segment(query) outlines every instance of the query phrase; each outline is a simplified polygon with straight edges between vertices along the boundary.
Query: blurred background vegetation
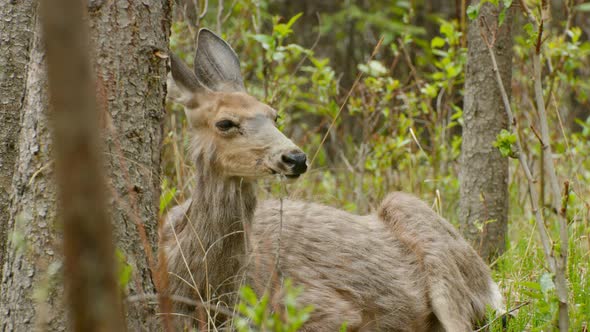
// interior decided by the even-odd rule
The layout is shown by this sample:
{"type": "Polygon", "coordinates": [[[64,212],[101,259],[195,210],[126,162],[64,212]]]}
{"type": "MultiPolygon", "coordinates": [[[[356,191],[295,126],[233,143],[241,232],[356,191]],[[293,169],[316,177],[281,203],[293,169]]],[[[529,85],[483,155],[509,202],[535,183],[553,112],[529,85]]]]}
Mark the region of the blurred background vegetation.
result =
{"type": "MultiPolygon", "coordinates": [[[[190,1],[178,1],[172,27],[171,50],[192,65],[195,35],[200,27],[207,27],[218,33],[232,45],[240,57],[243,75],[249,92],[279,111],[281,129],[308,154],[313,167],[304,177],[284,190],[276,181],[270,181],[260,188],[264,197],[281,195],[324,203],[358,213],[373,212],[385,194],[397,190],[411,192],[428,202],[440,214],[457,225],[459,200],[459,173],[463,122],[462,110],[467,53],[466,30],[469,20],[465,1],[394,0],[390,1],[345,0],[341,1],[233,0],[190,1]]],[[[587,331],[590,314],[590,227],[589,223],[590,155],[590,42],[590,3],[553,1],[552,21],[545,28],[545,38],[542,49],[543,77],[555,163],[560,180],[570,180],[571,186],[568,208],[570,258],[568,263],[571,327],[573,331],[587,331]]],[[[556,318],[557,306],[555,290],[538,241],[528,197],[528,185],[516,159],[510,159],[509,182],[509,230],[506,240],[506,252],[490,264],[506,297],[508,309],[530,301],[519,309],[509,324],[510,331],[550,331],[556,318]]],[[[512,106],[519,123],[519,136],[534,173],[541,173],[541,146],[530,126],[535,125],[531,54],[534,33],[521,13],[516,13],[513,26],[514,50],[512,85],[512,106]]],[[[169,105],[165,132],[161,213],[190,195],[192,167],[187,153],[188,131],[182,106],[169,105]]],[[[550,231],[557,239],[557,226],[547,222],[550,231]]],[[[536,9],[540,1],[525,1],[536,9]]]]}

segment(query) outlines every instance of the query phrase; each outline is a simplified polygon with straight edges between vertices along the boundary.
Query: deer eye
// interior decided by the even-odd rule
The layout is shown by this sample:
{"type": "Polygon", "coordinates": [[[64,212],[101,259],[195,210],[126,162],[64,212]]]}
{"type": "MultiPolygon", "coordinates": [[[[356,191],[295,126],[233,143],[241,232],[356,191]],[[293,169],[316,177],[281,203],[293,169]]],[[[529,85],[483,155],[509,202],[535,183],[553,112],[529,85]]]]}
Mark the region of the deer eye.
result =
{"type": "Polygon", "coordinates": [[[215,125],[219,130],[224,132],[229,130],[235,127],[238,127],[238,124],[230,120],[220,120],[222,121],[218,121],[215,125]]]}

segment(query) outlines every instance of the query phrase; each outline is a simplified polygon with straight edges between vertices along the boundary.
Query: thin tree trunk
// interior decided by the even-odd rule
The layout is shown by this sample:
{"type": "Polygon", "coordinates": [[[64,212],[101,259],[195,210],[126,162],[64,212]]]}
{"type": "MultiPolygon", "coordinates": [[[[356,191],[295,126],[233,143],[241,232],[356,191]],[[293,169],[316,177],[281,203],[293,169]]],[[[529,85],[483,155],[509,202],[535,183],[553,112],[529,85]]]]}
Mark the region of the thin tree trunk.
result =
{"type": "Polygon", "coordinates": [[[66,292],[67,309],[70,316],[69,326],[75,331],[85,332],[98,331],[125,331],[125,326],[121,298],[116,276],[115,253],[111,225],[106,207],[105,185],[102,158],[99,142],[99,128],[94,85],[89,54],[88,30],[83,18],[86,10],[83,0],[55,0],[41,2],[41,18],[46,49],[47,68],[55,150],[55,168],[59,198],[60,214],[63,224],[64,270],[63,280],[66,292]]]}
{"type": "Polygon", "coordinates": [[[2,20],[0,27],[0,121],[0,179],[0,280],[2,280],[2,271],[4,259],[4,246],[6,242],[6,231],[10,217],[9,206],[13,172],[17,155],[17,143],[20,126],[20,119],[26,88],[26,76],[29,52],[34,33],[33,27],[35,12],[34,0],[29,0],[10,3],[6,0],[2,0],[0,7],[0,16],[2,20]]]}
{"type": "MultiPolygon", "coordinates": [[[[117,248],[131,266],[133,272],[125,291],[130,294],[155,293],[149,261],[153,255],[151,246],[156,243],[159,193],[160,150],[165,97],[166,61],[159,56],[156,50],[167,50],[170,22],[170,1],[130,2],[124,0],[104,1],[88,1],[89,11],[87,19],[91,28],[91,41],[97,87],[96,92],[103,131],[108,193],[111,197],[108,203],[117,248]]],[[[12,181],[7,232],[14,239],[5,249],[6,255],[0,295],[0,331],[33,331],[36,327],[52,331],[62,331],[66,329],[61,282],[62,264],[60,226],[56,219],[56,195],[53,181],[52,140],[49,133],[44,49],[40,39],[40,27],[38,19],[33,30],[35,34],[27,59],[26,89],[19,91],[23,95],[17,144],[18,149],[12,181]]],[[[156,317],[152,306],[143,301],[127,308],[127,323],[130,330],[155,330],[156,317]]],[[[15,4],[11,3],[2,5],[2,10],[15,4]]],[[[19,46],[10,41],[8,48],[19,46]]],[[[27,30],[24,22],[20,29],[27,30]]]]}
{"type": "MultiPolygon", "coordinates": [[[[462,147],[461,169],[459,174],[461,199],[459,215],[463,233],[485,260],[490,261],[504,252],[507,227],[508,195],[508,159],[503,157],[493,145],[499,132],[507,127],[507,117],[502,105],[501,94],[497,85],[490,57],[479,30],[478,20],[473,20],[470,24],[468,34],[468,58],[465,83],[463,140],[462,147]]],[[[512,67],[512,9],[509,9],[504,24],[497,28],[496,39],[494,46],[500,73],[506,87],[510,87],[512,67]]],[[[500,9],[489,3],[482,5],[480,13],[494,30],[500,9]]]]}

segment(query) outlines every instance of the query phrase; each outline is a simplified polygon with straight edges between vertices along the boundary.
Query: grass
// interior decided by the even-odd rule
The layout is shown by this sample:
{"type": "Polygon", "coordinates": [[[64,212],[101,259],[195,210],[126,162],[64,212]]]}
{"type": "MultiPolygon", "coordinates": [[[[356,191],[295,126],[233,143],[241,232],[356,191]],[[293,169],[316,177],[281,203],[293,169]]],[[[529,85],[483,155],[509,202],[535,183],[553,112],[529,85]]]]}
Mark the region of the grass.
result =
{"type": "MultiPolygon", "coordinates": [[[[463,123],[461,106],[465,51],[458,43],[460,31],[454,22],[440,21],[445,42],[436,58],[437,62],[446,64],[446,68],[427,66],[432,59],[414,49],[418,59],[405,65],[417,69],[418,77],[399,82],[393,72],[375,76],[366,73],[350,96],[337,90],[335,81],[338,76],[323,59],[315,59],[312,50],[306,50],[307,61],[303,62],[301,55],[281,50],[281,45],[260,45],[256,40],[287,40],[289,36],[260,35],[254,39],[242,34],[239,25],[225,27],[236,43],[233,47],[239,52],[251,79],[247,84],[252,94],[278,109],[282,116],[280,127],[310,156],[318,155],[314,165],[305,177],[287,187],[287,196],[334,206],[356,213],[374,211],[383,197],[390,191],[400,190],[412,193],[429,203],[440,214],[458,226],[460,152],[461,142],[460,127],[463,123]],[[273,52],[281,52],[281,61],[273,61],[273,52]],[[449,67],[460,68],[460,72],[444,72],[449,67]],[[325,135],[329,123],[334,125],[330,135],[325,135]],[[275,83],[267,85],[261,77],[275,83]],[[446,92],[442,99],[439,91],[446,92]],[[327,142],[319,149],[324,138],[327,142]]],[[[558,309],[554,286],[543,255],[528,198],[527,182],[516,161],[511,161],[509,185],[509,229],[506,240],[507,251],[491,265],[494,277],[504,294],[508,309],[520,307],[508,322],[508,331],[554,331],[558,309]]],[[[570,180],[573,191],[568,205],[569,237],[568,283],[571,331],[587,331],[590,320],[590,204],[590,118],[576,120],[583,130],[577,131],[562,127],[550,128],[557,170],[560,181],[570,180]]],[[[549,123],[562,123],[555,110],[572,101],[564,99],[571,93],[579,93],[581,97],[573,102],[583,103],[583,88],[575,77],[588,56],[589,45],[582,46],[578,40],[562,40],[560,34],[554,33],[546,42],[547,61],[561,63],[564,52],[572,52],[565,60],[573,61],[545,80],[545,88],[550,92],[549,123]]],[[[533,163],[532,172],[539,179],[540,146],[529,126],[536,126],[535,115],[528,102],[532,94],[526,36],[516,36],[512,99],[525,152],[533,163]]],[[[181,109],[173,107],[169,113],[166,130],[169,134],[164,145],[164,175],[167,187],[176,200],[183,201],[192,186],[190,160],[186,154],[187,128],[181,109]]],[[[182,23],[176,23],[172,37],[173,48],[183,54],[191,54],[190,40],[182,23]]],[[[259,198],[282,197],[284,190],[275,180],[262,182],[259,198]]],[[[548,208],[544,208],[544,214],[552,239],[558,239],[556,218],[548,208]]],[[[399,53],[393,63],[413,60],[399,53]]],[[[499,322],[492,326],[491,331],[501,331],[499,322]]],[[[404,44],[407,49],[418,45],[404,44]]],[[[382,45],[386,49],[394,46],[382,45]]]]}

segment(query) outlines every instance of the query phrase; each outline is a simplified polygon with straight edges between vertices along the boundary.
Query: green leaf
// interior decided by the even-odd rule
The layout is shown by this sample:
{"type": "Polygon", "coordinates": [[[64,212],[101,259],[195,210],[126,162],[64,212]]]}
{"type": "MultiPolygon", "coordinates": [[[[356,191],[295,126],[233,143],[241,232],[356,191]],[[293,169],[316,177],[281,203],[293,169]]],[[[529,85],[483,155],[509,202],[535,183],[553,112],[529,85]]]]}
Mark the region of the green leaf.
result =
{"type": "Polygon", "coordinates": [[[285,57],[285,53],[283,52],[276,52],[272,54],[272,58],[273,60],[278,62],[282,61],[285,57]]]}
{"type": "Polygon", "coordinates": [[[521,286],[534,290],[541,290],[541,286],[538,283],[529,281],[524,281],[519,283],[521,286]]]}
{"type": "Polygon", "coordinates": [[[548,273],[544,273],[540,278],[540,282],[541,290],[545,295],[550,291],[554,289],[555,289],[555,287],[552,274],[548,273]]]}
{"type": "Polygon", "coordinates": [[[493,144],[494,147],[498,148],[503,157],[507,157],[514,154],[513,146],[516,142],[516,136],[512,133],[504,129],[497,135],[497,140],[493,144]]]}
{"type": "Polygon", "coordinates": [[[500,26],[504,23],[506,15],[507,8],[503,8],[500,12],[498,18],[498,25],[500,26]]]}
{"type": "Polygon", "coordinates": [[[574,10],[582,12],[590,12],[590,2],[588,2],[579,5],[575,7],[574,6],[574,10]]]}
{"type": "Polygon", "coordinates": [[[245,286],[240,289],[240,295],[241,299],[245,301],[249,304],[252,305],[256,305],[258,301],[255,292],[249,286],[245,286]]]}
{"type": "Polygon", "coordinates": [[[479,14],[479,4],[475,4],[477,5],[472,5],[468,6],[467,11],[467,15],[471,21],[477,18],[479,14]]]}
{"type": "Polygon", "coordinates": [[[358,67],[359,70],[371,76],[375,76],[376,77],[384,75],[387,73],[387,69],[381,62],[373,60],[372,60],[367,64],[359,64],[358,67]]]}
{"type": "Polygon", "coordinates": [[[303,15],[303,12],[300,12],[291,18],[286,24],[287,27],[290,28],[291,28],[294,23],[303,15]]]}
{"type": "Polygon", "coordinates": [[[264,49],[267,50],[271,48],[274,44],[274,41],[272,36],[263,34],[254,34],[256,35],[252,35],[251,38],[259,42],[264,49]]]}
{"type": "Polygon", "coordinates": [[[444,46],[445,45],[445,41],[443,38],[439,37],[434,37],[431,41],[431,47],[434,48],[439,48],[444,46]]]}
{"type": "Polygon", "coordinates": [[[129,283],[132,273],[132,267],[128,264],[123,252],[117,247],[116,252],[118,271],[118,277],[119,285],[121,289],[125,289],[129,283]]]}
{"type": "Polygon", "coordinates": [[[174,198],[176,194],[177,190],[176,188],[165,188],[166,181],[164,181],[162,185],[162,193],[160,199],[159,212],[161,216],[174,198]]]}
{"type": "Polygon", "coordinates": [[[342,332],[346,332],[347,330],[347,322],[344,322],[340,327],[339,331],[342,332]]]}

